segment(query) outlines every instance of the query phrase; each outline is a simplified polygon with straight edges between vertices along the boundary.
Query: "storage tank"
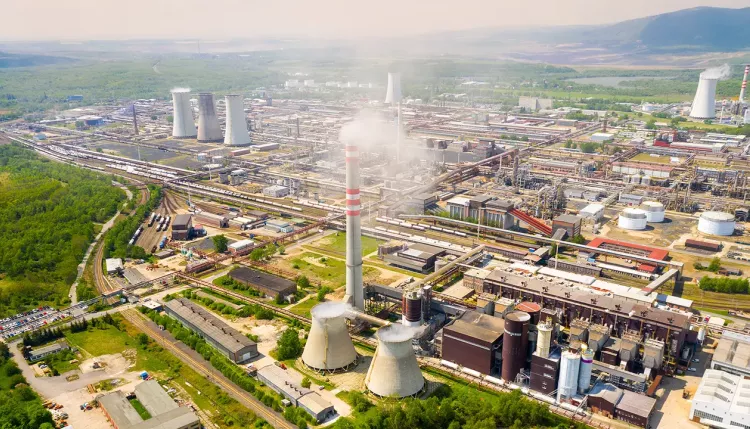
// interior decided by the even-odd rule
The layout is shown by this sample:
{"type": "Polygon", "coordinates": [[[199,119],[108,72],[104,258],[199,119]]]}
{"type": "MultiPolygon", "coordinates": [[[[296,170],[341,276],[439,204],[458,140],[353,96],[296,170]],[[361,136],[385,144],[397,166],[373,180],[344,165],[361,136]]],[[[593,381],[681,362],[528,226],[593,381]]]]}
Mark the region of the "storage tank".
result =
{"type": "Polygon", "coordinates": [[[345,315],[349,306],[341,302],[324,302],[313,307],[311,311],[312,321],[310,332],[302,356],[302,361],[309,367],[318,371],[326,371],[330,372],[347,368],[347,367],[357,362],[357,355],[347,328],[345,315]]]}
{"type": "Polygon", "coordinates": [[[642,230],[646,228],[647,220],[647,216],[645,211],[637,208],[625,208],[620,214],[618,220],[618,227],[629,230],[642,230]]]}
{"type": "Polygon", "coordinates": [[[530,324],[535,325],[539,322],[541,315],[541,306],[534,302],[526,301],[520,303],[516,306],[516,310],[529,314],[530,318],[530,324]]]}
{"type": "Polygon", "coordinates": [[[402,325],[416,327],[421,326],[422,318],[422,297],[419,290],[411,290],[405,292],[402,297],[402,325]]]}
{"type": "Polygon", "coordinates": [[[646,213],[647,223],[658,223],[664,221],[665,213],[665,209],[663,204],[659,202],[655,201],[647,201],[642,203],[641,209],[646,213]]]}
{"type": "Polygon", "coordinates": [[[505,316],[504,323],[505,321],[504,330],[502,352],[502,365],[501,376],[507,382],[515,382],[516,377],[524,366],[526,362],[526,357],[528,345],[528,335],[529,323],[531,318],[527,312],[515,311],[505,316]]]}
{"type": "Polygon", "coordinates": [[[425,382],[412,347],[413,329],[397,324],[385,326],[377,331],[378,345],[365,379],[365,383],[368,389],[374,394],[381,397],[395,397],[400,398],[417,395],[423,389],[425,382]]]}
{"type": "Polygon", "coordinates": [[[590,386],[593,363],[594,356],[594,352],[583,344],[582,349],[580,367],[579,367],[578,390],[579,394],[584,394],[588,392],[590,386]]]}
{"type": "Polygon", "coordinates": [[[574,397],[577,391],[579,378],[580,356],[579,354],[569,350],[562,353],[560,363],[560,373],[558,381],[557,400],[559,403],[563,399],[568,399],[574,397]]]}
{"type": "Polygon", "coordinates": [[[190,102],[190,90],[183,88],[176,88],[171,91],[173,99],[173,129],[172,136],[175,138],[188,138],[197,136],[197,132],[194,120],[192,108],[190,102]]]}
{"type": "Polygon", "coordinates": [[[218,142],[223,140],[222,134],[215,108],[214,95],[211,93],[199,93],[199,100],[198,139],[199,142],[218,142]]]}
{"type": "Polygon", "coordinates": [[[714,211],[710,211],[701,213],[698,224],[698,230],[703,233],[712,235],[725,236],[730,236],[734,233],[735,227],[735,216],[729,213],[714,211]]]}
{"type": "Polygon", "coordinates": [[[541,324],[537,325],[537,330],[538,334],[537,338],[536,353],[539,357],[545,358],[545,359],[549,357],[549,352],[551,347],[551,343],[553,327],[546,322],[542,322],[541,324]]]}

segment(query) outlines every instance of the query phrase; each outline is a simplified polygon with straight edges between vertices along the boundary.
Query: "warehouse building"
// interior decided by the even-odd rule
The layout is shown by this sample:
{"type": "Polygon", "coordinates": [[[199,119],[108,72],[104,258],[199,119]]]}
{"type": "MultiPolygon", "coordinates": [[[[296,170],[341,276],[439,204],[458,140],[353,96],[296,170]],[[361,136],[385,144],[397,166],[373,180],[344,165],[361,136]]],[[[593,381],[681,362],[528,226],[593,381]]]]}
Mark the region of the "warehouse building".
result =
{"type": "MultiPolygon", "coordinates": [[[[729,331],[724,331],[714,352],[713,358],[710,365],[711,369],[720,370],[736,375],[743,376],[750,376],[750,335],[742,334],[729,331]]],[[[710,318],[713,322],[714,317],[710,318]]]]}
{"type": "Polygon", "coordinates": [[[28,359],[31,363],[32,362],[39,360],[47,356],[52,355],[61,351],[70,349],[69,345],[66,340],[61,340],[51,344],[31,350],[28,359]]]}
{"type": "Polygon", "coordinates": [[[121,258],[109,258],[105,260],[106,271],[108,275],[113,275],[122,273],[124,269],[123,262],[121,258]]]}
{"type": "Polygon", "coordinates": [[[580,235],[582,218],[578,216],[572,215],[561,215],[553,219],[552,228],[553,231],[557,231],[559,229],[566,230],[567,236],[571,238],[580,235]]]}
{"type": "Polygon", "coordinates": [[[297,286],[295,282],[283,278],[275,275],[245,267],[239,267],[229,272],[228,276],[236,281],[258,290],[268,296],[275,297],[279,295],[286,296],[294,294],[297,290],[297,286]]]}
{"type": "Polygon", "coordinates": [[[281,185],[271,185],[263,189],[263,195],[270,197],[277,198],[282,198],[289,195],[290,191],[289,187],[281,185]]]}
{"type": "Polygon", "coordinates": [[[172,222],[172,240],[178,240],[183,241],[189,239],[192,228],[192,216],[189,214],[177,214],[172,222]]]}
{"type": "Polygon", "coordinates": [[[620,388],[608,383],[596,383],[589,393],[588,400],[589,406],[596,412],[604,415],[608,417],[617,419],[642,428],[647,428],[656,403],[656,399],[620,388]]]}
{"type": "Polygon", "coordinates": [[[289,233],[294,231],[294,227],[287,222],[282,220],[268,219],[265,223],[265,228],[275,232],[282,233],[289,233]]]}
{"type": "Polygon", "coordinates": [[[185,326],[197,333],[209,343],[235,363],[242,363],[258,356],[257,345],[247,337],[228,325],[206,310],[185,298],[177,298],[164,303],[165,312],[179,321],[185,326]]]}
{"type": "Polygon", "coordinates": [[[468,311],[459,318],[444,327],[442,331],[442,359],[485,374],[490,375],[498,373],[501,367],[502,361],[501,348],[504,329],[504,323],[503,319],[474,311],[468,311]]]}
{"type": "Polygon", "coordinates": [[[384,260],[388,263],[394,266],[422,273],[429,273],[434,267],[436,258],[445,254],[445,249],[418,243],[409,245],[409,247],[384,256],[384,260]]]}
{"type": "Polygon", "coordinates": [[[695,422],[714,428],[733,429],[750,427],[750,408],[747,403],[747,399],[750,395],[750,381],[743,376],[731,374],[724,371],[710,369],[705,371],[704,375],[692,401],[689,418],[695,422]]]}
{"type": "Polygon", "coordinates": [[[202,212],[194,214],[196,221],[209,226],[217,228],[223,228],[228,227],[228,219],[224,216],[223,216],[208,212],[202,212]]]}
{"type": "MultiPolygon", "coordinates": [[[[623,253],[646,257],[663,261],[667,259],[669,255],[668,250],[628,242],[598,237],[586,244],[590,247],[616,251],[623,253]]],[[[637,270],[648,273],[657,273],[657,268],[655,265],[646,263],[638,263],[637,270]]]]}
{"type": "Polygon", "coordinates": [[[255,242],[249,238],[244,240],[240,240],[233,243],[227,246],[229,251],[233,255],[241,255],[246,253],[255,246],[255,242]]]}
{"type": "Polygon", "coordinates": [[[258,379],[273,390],[282,395],[294,405],[303,409],[316,419],[317,423],[321,423],[330,417],[334,416],[336,412],[333,405],[322,397],[316,392],[304,387],[291,376],[288,371],[272,364],[259,368],[257,375],[258,379]]]}
{"type": "Polygon", "coordinates": [[[149,380],[141,383],[135,388],[133,400],[137,400],[148,412],[151,417],[144,420],[132,404],[128,395],[121,391],[116,391],[103,396],[97,400],[105,415],[115,429],[201,429],[201,424],[199,419],[189,407],[181,407],[171,398],[157,381],[149,380]]]}

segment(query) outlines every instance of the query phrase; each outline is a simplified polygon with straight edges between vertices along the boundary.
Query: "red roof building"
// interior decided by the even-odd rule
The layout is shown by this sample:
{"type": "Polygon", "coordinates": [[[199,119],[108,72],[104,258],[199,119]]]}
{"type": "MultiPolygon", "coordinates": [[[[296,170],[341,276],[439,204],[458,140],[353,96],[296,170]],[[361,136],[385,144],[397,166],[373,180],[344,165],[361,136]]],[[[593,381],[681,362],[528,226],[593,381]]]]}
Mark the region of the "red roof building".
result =
{"type": "MultiPolygon", "coordinates": [[[[623,252],[658,260],[666,260],[669,254],[668,250],[646,246],[634,243],[598,237],[588,243],[589,247],[599,248],[603,249],[623,252]]],[[[639,263],[636,269],[649,273],[656,273],[657,267],[652,264],[644,263],[639,263]]]]}

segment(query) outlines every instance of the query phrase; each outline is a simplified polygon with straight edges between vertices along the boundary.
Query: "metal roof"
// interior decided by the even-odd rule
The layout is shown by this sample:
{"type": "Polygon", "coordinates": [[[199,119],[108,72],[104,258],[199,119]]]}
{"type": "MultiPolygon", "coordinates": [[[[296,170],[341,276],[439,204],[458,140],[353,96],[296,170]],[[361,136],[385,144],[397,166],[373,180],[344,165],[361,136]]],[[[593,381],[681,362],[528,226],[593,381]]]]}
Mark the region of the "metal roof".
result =
{"type": "Polygon", "coordinates": [[[144,421],[121,390],[105,395],[99,399],[99,403],[106,411],[115,426],[121,429],[179,429],[199,422],[198,417],[187,407],[180,407],[174,401],[154,379],[140,383],[135,389],[136,397],[152,417],[144,421]]]}
{"type": "Polygon", "coordinates": [[[172,230],[176,229],[181,230],[187,229],[187,227],[191,220],[191,214],[179,214],[174,217],[172,224],[172,230]]]}
{"type": "Polygon", "coordinates": [[[196,327],[202,332],[204,336],[209,337],[233,353],[238,353],[246,348],[255,346],[257,344],[252,341],[233,328],[232,328],[209,312],[185,298],[179,298],[168,301],[163,306],[176,314],[196,327]]]}
{"type": "Polygon", "coordinates": [[[444,333],[456,332],[482,341],[488,343],[493,343],[503,336],[504,328],[504,321],[499,318],[474,311],[469,311],[449,325],[444,327],[444,333]]]}
{"type": "Polygon", "coordinates": [[[616,406],[616,410],[620,410],[646,418],[650,415],[654,408],[656,403],[656,399],[645,395],[623,390],[623,394],[619,402],[616,406]]]}

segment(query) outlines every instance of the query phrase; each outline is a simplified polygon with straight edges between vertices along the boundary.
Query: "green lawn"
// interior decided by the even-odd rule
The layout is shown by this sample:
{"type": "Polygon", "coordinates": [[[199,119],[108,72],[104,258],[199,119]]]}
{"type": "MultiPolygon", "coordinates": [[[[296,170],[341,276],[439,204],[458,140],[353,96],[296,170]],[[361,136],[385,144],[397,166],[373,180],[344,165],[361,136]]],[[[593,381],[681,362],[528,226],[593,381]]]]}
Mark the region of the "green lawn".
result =
{"type": "Polygon", "coordinates": [[[76,363],[71,365],[70,361],[76,358],[75,354],[69,350],[64,350],[60,352],[50,356],[44,359],[44,363],[45,363],[49,366],[51,370],[56,370],[58,374],[62,374],[72,370],[77,369],[79,365],[76,363]]]}
{"type": "Polygon", "coordinates": [[[138,399],[134,398],[129,400],[130,403],[133,407],[138,413],[140,417],[144,420],[148,420],[152,417],[148,411],[138,399]]]}
{"type": "MultiPolygon", "coordinates": [[[[330,252],[339,253],[345,256],[346,248],[346,233],[342,232],[337,232],[322,239],[314,243],[312,247],[318,247],[326,250],[330,252]]],[[[379,240],[370,237],[362,236],[362,255],[364,256],[377,251],[378,245],[384,242],[383,240],[379,240]]]]}
{"type": "Polygon", "coordinates": [[[311,296],[310,298],[296,305],[289,310],[298,315],[310,318],[311,314],[311,309],[319,303],[317,296],[311,296]]]}
{"type": "MultiPolygon", "coordinates": [[[[293,269],[306,276],[315,284],[317,279],[324,285],[329,286],[335,289],[345,285],[346,277],[346,265],[344,260],[311,252],[306,252],[288,261],[293,269]]],[[[378,275],[375,268],[369,267],[363,267],[363,277],[378,275]]]]}
{"type": "MultiPolygon", "coordinates": [[[[106,328],[95,327],[91,327],[86,331],[74,333],[67,332],[66,337],[71,345],[77,346],[85,358],[111,354],[120,353],[129,349],[135,349],[137,345],[136,340],[126,332],[120,331],[113,327],[107,325],[106,328]]],[[[135,365],[131,370],[145,370],[150,372],[159,371],[167,371],[170,367],[160,356],[146,353],[137,353],[135,365]]]]}

